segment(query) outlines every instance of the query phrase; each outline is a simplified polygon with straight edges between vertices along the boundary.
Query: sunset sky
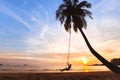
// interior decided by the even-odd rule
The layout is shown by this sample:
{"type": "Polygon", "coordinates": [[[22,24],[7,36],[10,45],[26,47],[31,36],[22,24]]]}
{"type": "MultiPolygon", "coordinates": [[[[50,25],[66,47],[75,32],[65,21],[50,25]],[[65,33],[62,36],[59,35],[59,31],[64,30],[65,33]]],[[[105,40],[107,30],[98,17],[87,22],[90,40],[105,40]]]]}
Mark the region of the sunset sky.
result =
{"type": "MultiPolygon", "coordinates": [[[[64,29],[63,25],[61,26],[59,21],[56,21],[55,17],[55,13],[58,8],[58,7],[62,2],[62,0],[10,0],[0,0],[0,63],[9,64],[21,64],[38,65],[43,67],[46,66],[51,66],[49,65],[58,66],[65,65],[67,56],[68,46],[68,39],[69,35],[64,29]]],[[[120,12],[119,7],[120,9],[120,3],[116,0],[86,0],[92,4],[92,8],[89,10],[94,14],[92,15],[94,19],[92,20],[87,17],[86,18],[88,25],[87,29],[85,30],[84,31],[94,49],[98,52],[104,57],[108,60],[112,59],[113,58],[120,58],[120,12]]],[[[89,51],[83,38],[79,32],[77,34],[73,31],[72,31],[71,52],[70,58],[70,62],[74,65],[78,65],[86,64],[82,61],[87,58],[88,64],[91,64],[100,63],[89,51]]]]}

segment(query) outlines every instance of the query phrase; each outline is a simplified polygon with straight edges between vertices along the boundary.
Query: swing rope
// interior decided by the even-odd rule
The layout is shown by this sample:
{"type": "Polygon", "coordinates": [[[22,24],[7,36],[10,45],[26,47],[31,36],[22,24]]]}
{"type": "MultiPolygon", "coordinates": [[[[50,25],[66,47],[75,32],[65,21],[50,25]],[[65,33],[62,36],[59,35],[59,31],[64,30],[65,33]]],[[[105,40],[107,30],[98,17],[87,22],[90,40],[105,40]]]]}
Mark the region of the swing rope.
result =
{"type": "Polygon", "coordinates": [[[70,51],[71,50],[70,46],[71,48],[71,27],[69,33],[69,38],[68,49],[67,62],[68,65],[69,63],[70,51]]]}

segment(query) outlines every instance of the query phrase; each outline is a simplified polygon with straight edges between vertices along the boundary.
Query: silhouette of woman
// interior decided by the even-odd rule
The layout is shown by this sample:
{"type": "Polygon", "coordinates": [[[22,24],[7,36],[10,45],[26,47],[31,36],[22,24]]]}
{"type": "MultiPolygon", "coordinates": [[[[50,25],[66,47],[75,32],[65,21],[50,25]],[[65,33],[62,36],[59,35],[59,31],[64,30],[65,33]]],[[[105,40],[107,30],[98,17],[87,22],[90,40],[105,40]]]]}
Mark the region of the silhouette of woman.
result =
{"type": "Polygon", "coordinates": [[[61,72],[66,70],[67,71],[71,69],[72,64],[67,63],[67,67],[63,69],[61,69],[61,72]]]}

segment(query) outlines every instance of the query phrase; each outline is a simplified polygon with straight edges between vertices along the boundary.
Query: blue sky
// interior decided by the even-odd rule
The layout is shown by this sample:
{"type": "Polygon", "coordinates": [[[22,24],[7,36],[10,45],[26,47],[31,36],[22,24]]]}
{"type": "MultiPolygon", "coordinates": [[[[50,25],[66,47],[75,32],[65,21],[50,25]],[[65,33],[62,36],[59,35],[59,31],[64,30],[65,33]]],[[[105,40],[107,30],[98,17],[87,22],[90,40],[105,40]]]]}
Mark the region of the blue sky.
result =
{"type": "Polygon", "coordinates": [[[40,0],[35,1],[31,0],[27,1],[21,0],[22,1],[12,0],[2,0],[1,4],[0,15],[1,13],[0,18],[1,34],[0,36],[2,37],[1,46],[2,49],[8,49],[12,50],[16,49],[21,50],[25,49],[26,45],[26,43],[24,41],[27,36],[31,35],[35,36],[33,35],[39,34],[36,32],[42,33],[42,31],[45,32],[42,29],[49,24],[51,24],[55,23],[55,11],[57,7],[58,1],[54,4],[53,4],[54,0],[52,1],[46,1],[46,3],[40,0]],[[53,8],[49,7],[52,5],[53,8]],[[49,16],[50,15],[52,16],[49,16]]]}
{"type": "MultiPolygon", "coordinates": [[[[66,33],[62,25],[62,28],[60,24],[55,18],[55,12],[58,7],[62,2],[62,0],[19,0],[21,1],[15,0],[0,0],[0,56],[3,62],[10,60],[14,63],[13,59],[17,59],[22,61],[23,59],[32,60],[37,60],[39,63],[42,59],[42,61],[46,61],[46,63],[51,63],[53,60],[53,63],[57,62],[57,61],[65,58],[65,54],[62,53],[67,53],[68,41],[68,33],[66,33]]],[[[94,20],[89,20],[91,19],[87,18],[88,26],[87,30],[84,30],[87,36],[94,48],[108,59],[112,59],[111,58],[120,56],[120,48],[119,50],[120,45],[119,40],[120,42],[120,35],[119,33],[120,29],[119,24],[120,26],[119,20],[120,22],[120,15],[119,17],[120,12],[119,8],[120,6],[119,2],[116,0],[86,0],[92,4],[92,8],[90,10],[92,11],[94,20]]],[[[70,56],[75,60],[82,56],[86,57],[92,61],[93,59],[96,60],[90,53],[80,33],[76,34],[72,31],[72,35],[71,52],[75,54],[75,56],[70,56]]]]}

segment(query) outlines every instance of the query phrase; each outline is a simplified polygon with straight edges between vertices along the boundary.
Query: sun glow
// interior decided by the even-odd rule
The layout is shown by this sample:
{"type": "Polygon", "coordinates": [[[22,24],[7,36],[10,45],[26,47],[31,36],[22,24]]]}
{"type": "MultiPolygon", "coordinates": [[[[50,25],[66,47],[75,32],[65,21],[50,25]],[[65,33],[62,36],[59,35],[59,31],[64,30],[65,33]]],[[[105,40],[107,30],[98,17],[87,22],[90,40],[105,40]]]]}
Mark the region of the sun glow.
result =
{"type": "Polygon", "coordinates": [[[86,57],[81,57],[80,59],[83,64],[88,64],[89,61],[88,60],[86,57]]]}

